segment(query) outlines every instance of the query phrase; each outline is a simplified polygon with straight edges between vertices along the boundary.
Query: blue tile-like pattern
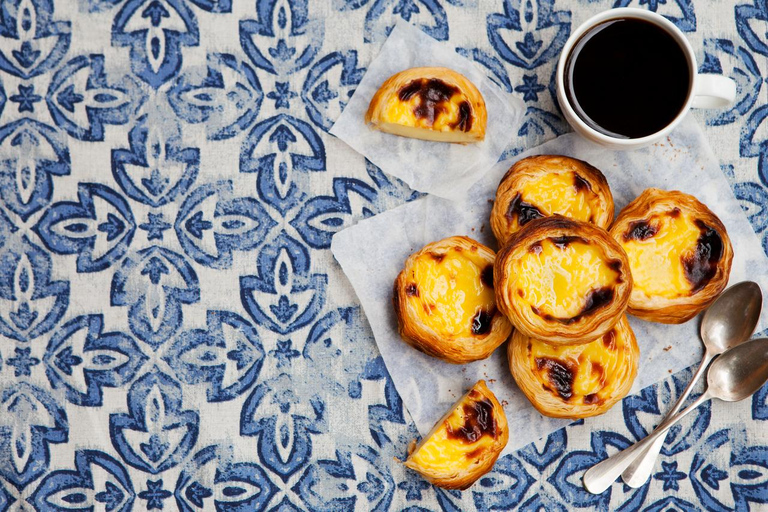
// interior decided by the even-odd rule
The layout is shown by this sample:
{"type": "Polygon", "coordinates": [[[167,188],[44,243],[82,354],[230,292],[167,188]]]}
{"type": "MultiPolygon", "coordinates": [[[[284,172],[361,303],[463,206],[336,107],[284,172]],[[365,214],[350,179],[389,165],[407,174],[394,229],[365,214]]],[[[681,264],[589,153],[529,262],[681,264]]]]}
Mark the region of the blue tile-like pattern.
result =
{"type": "Polygon", "coordinates": [[[647,0],[1,0],[0,5],[0,510],[72,511],[101,510],[331,511],[606,510],[764,510],[768,504],[768,387],[743,404],[707,405],[670,434],[649,485],[635,491],[618,483],[601,497],[585,493],[579,482],[585,468],[647,434],[692,375],[689,370],[631,396],[600,420],[576,423],[503,459],[465,493],[434,488],[398,463],[416,433],[375,346],[363,314],[329,250],[332,234],[358,221],[419,196],[327,133],[394,24],[405,19],[477,63],[503,90],[524,100],[528,110],[506,154],[513,154],[568,131],[554,101],[553,77],[556,60],[573,27],[598,10],[627,6],[661,12],[691,37],[703,72],[728,74],[739,84],[737,101],[729,110],[697,113],[764,248],[768,251],[768,106],[763,77],[768,74],[768,5],[765,1],[647,0]]]}

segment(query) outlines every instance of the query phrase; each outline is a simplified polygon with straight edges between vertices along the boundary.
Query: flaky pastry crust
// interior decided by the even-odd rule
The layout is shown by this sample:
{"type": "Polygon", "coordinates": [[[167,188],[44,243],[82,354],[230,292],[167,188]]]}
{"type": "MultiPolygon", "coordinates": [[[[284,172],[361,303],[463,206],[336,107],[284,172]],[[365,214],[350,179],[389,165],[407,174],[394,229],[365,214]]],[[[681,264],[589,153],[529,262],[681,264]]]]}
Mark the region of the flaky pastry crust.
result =
{"type": "Polygon", "coordinates": [[[384,82],[372,98],[365,116],[365,122],[375,128],[385,132],[403,136],[441,142],[470,143],[483,140],[485,136],[487,117],[486,105],[482,95],[475,85],[458,72],[442,67],[420,67],[405,70],[393,75],[384,82]]]}
{"type": "Polygon", "coordinates": [[[462,397],[451,408],[419,443],[412,447],[405,466],[418,472],[427,480],[437,486],[448,489],[466,489],[484,474],[490,471],[507,443],[509,435],[506,417],[502,408],[495,396],[486,385],[484,380],[480,380],[462,397]]]}
{"type": "Polygon", "coordinates": [[[716,215],[705,205],[692,196],[678,191],[666,191],[650,187],[621,211],[610,231],[612,235],[627,252],[635,284],[629,303],[628,313],[643,319],[663,323],[682,323],[692,318],[712,303],[728,284],[733,254],[733,248],[725,227],[716,215]]]}
{"type": "Polygon", "coordinates": [[[587,344],[566,346],[553,346],[518,332],[514,333],[508,347],[508,359],[511,372],[521,390],[540,413],[552,417],[577,419],[603,414],[629,393],[637,373],[640,354],[636,338],[624,314],[619,322],[604,335],[587,344]]]}
{"type": "Polygon", "coordinates": [[[582,221],[589,222],[607,230],[613,220],[614,210],[614,202],[607,180],[600,170],[584,161],[560,155],[539,155],[521,159],[510,168],[499,183],[490,219],[491,226],[500,247],[504,246],[512,235],[531,220],[556,214],[582,221]]]}
{"type": "Polygon", "coordinates": [[[609,331],[625,312],[632,287],[632,279],[626,254],[619,244],[604,230],[591,224],[556,215],[531,221],[515,234],[497,256],[494,271],[497,306],[523,334],[553,343],[572,344],[587,343],[609,331]]]}
{"type": "Polygon", "coordinates": [[[452,363],[459,364],[486,358],[510,336],[512,327],[508,320],[497,310],[493,290],[493,263],[496,255],[492,250],[476,241],[464,236],[455,236],[429,244],[409,257],[394,284],[393,301],[401,337],[413,347],[425,353],[452,363]]]}

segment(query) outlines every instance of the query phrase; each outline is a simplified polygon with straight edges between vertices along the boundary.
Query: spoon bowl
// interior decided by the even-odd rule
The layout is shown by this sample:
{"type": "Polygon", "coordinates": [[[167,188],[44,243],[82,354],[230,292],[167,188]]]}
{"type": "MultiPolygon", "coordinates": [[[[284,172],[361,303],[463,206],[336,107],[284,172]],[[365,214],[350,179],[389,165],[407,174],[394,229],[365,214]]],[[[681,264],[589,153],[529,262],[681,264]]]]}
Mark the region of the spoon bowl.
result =
{"type": "Polygon", "coordinates": [[[601,462],[586,471],[583,478],[584,487],[593,494],[600,494],[610,487],[613,483],[636,458],[644,453],[647,448],[667,434],[670,428],[705,402],[713,398],[732,402],[746,399],[768,382],[768,338],[759,338],[744,343],[726,352],[714,363],[709,368],[707,380],[708,389],[684,410],[665,420],[646,438],[601,462]]]}
{"type": "Polygon", "coordinates": [[[768,380],[768,338],[761,338],[748,341],[726,352],[712,363],[707,376],[708,388],[707,392],[711,397],[730,402],[740,401],[749,397],[762,387],[768,380]]]}
{"type": "Polygon", "coordinates": [[[700,329],[701,336],[707,350],[713,354],[719,354],[739,344],[751,336],[758,322],[762,307],[762,291],[757,283],[750,281],[744,281],[732,286],[723,292],[704,314],[700,329]]]}
{"type": "MultiPolygon", "coordinates": [[[[690,393],[704,373],[712,360],[727,350],[735,347],[748,340],[756,328],[762,309],[762,292],[757,282],[745,281],[732,286],[723,292],[710,306],[704,314],[700,327],[700,333],[704,347],[702,360],[691,381],[680,396],[677,402],[667,414],[666,419],[679,412],[690,393]]],[[[659,438],[644,454],[631,463],[621,476],[629,487],[637,488],[643,485],[651,475],[657,458],[664,444],[664,438],[659,438]]]]}

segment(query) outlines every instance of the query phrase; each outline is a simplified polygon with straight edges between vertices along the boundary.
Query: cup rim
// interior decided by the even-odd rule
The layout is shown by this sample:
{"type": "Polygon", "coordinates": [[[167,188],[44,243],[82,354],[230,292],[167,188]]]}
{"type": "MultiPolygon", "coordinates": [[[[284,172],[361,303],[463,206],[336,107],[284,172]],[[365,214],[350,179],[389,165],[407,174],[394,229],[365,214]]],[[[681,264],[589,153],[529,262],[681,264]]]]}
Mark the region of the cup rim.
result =
{"type": "Polygon", "coordinates": [[[638,147],[655,141],[667,134],[679,124],[690,109],[693,101],[698,68],[694,52],[689,42],[681,30],[665,17],[655,12],[637,8],[626,7],[606,10],[594,15],[582,23],[574,30],[566,41],[561,51],[557,66],[556,77],[557,96],[561,109],[569,114],[566,118],[571,125],[570,117],[578,124],[578,128],[586,132],[592,137],[608,144],[626,146],[638,147]],[[565,93],[564,78],[565,66],[569,55],[574,46],[583,35],[596,26],[607,21],[621,18],[629,18],[642,19],[653,23],[667,31],[680,45],[688,61],[690,78],[689,90],[686,100],[676,117],[662,129],[658,131],[640,138],[619,138],[610,136],[591,127],[580,118],[568,100],[565,93]]]}

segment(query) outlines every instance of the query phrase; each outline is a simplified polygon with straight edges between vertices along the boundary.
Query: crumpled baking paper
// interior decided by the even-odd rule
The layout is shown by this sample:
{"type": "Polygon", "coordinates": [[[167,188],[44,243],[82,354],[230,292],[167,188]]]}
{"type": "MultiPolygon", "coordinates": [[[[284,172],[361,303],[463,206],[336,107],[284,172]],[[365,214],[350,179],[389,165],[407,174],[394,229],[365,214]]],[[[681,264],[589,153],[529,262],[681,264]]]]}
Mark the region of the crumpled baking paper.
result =
{"type": "MultiPolygon", "coordinates": [[[[488,359],[465,365],[451,365],[421,353],[401,341],[392,304],[392,284],[408,256],[430,242],[454,235],[467,235],[495,249],[496,245],[488,220],[498,183],[508,168],[518,159],[535,154],[561,154],[585,160],[602,170],[609,182],[614,196],[617,212],[648,187],[679,190],[694,195],[716,213],[726,227],[735,249],[730,284],[749,279],[757,281],[765,294],[768,290],[768,261],[752,228],[735,197],[697,123],[690,117],[664,141],[644,149],[628,152],[606,150],[572,133],[560,137],[495,166],[457,202],[428,196],[365,220],[335,235],[331,249],[352,284],[365,311],[381,353],[396,387],[422,435],[426,434],[459,396],[479,379],[486,379],[491,389],[504,405],[510,428],[510,438],[504,453],[509,453],[568,424],[570,420],[557,420],[540,415],[517,387],[508,371],[505,343],[488,359]]],[[[633,388],[635,392],[699,361],[702,353],[697,319],[678,325],[655,324],[629,317],[641,350],[639,371],[633,388]]],[[[600,425],[600,416],[584,420],[587,424],[600,425]]],[[[764,320],[757,332],[766,327],[764,320]]]]}
{"type": "Polygon", "coordinates": [[[376,58],[371,63],[350,101],[330,131],[385,172],[403,180],[413,189],[446,198],[458,198],[497,162],[518,129],[525,110],[524,102],[505,94],[477,67],[447,44],[438,42],[416,27],[404,22],[398,22],[376,58]],[[372,129],[365,124],[364,117],[372,97],[384,81],[396,73],[409,68],[424,66],[438,66],[450,68],[462,74],[478,87],[485,100],[488,114],[485,141],[466,145],[425,141],[388,134],[372,129]]]}

